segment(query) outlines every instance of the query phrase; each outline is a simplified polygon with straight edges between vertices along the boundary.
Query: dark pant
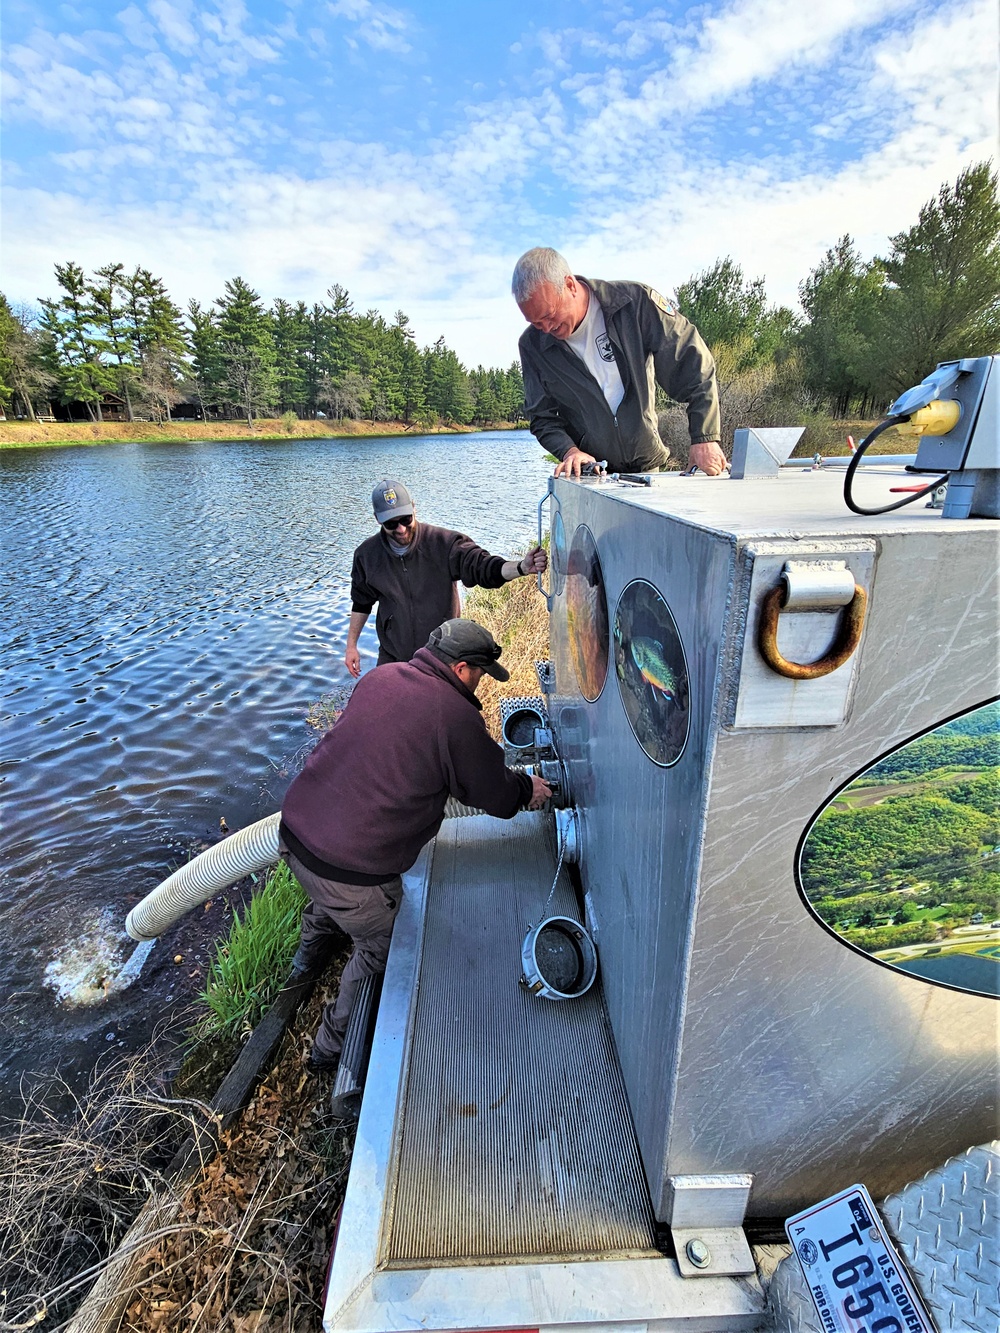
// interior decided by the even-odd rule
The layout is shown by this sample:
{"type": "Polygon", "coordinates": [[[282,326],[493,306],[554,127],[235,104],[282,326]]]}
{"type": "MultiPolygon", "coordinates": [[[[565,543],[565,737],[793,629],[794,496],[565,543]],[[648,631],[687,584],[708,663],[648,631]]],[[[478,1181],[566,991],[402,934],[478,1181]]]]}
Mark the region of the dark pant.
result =
{"type": "Polygon", "coordinates": [[[394,922],[402,899],[402,881],[398,875],[378,885],[359,886],[323,878],[312,872],[283,846],[284,858],[310,899],[303,911],[301,941],[292,964],[304,972],[320,968],[328,956],[335,937],[344,932],[353,940],[354,949],[344,969],[335,1001],[327,1005],[313,1043],[313,1054],[318,1059],[331,1062],[339,1056],[357,990],[363,977],[384,973],[394,922]]]}

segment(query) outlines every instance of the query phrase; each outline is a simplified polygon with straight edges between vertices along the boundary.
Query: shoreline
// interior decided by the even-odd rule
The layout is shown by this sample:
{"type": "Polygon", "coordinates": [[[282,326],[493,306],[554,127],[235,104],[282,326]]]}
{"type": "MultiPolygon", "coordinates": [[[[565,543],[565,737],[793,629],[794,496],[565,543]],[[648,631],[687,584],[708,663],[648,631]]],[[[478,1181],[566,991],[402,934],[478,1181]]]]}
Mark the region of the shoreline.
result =
{"type": "MultiPolygon", "coordinates": [[[[290,423],[280,418],[261,418],[252,430],[242,421],[108,422],[37,422],[0,420],[0,452],[36,448],[130,444],[254,442],[264,444],[304,439],[348,440],[361,438],[443,436],[529,429],[527,421],[495,422],[480,425],[448,424],[419,425],[395,420],[375,423],[354,419],[299,420],[290,423]]],[[[793,451],[792,457],[847,455],[845,437],[848,431],[860,439],[874,423],[854,419],[831,420],[820,428],[806,426],[806,434],[793,451]]],[[[892,430],[870,450],[872,454],[900,452],[902,443],[892,430]]],[[[908,451],[913,447],[908,440],[903,447],[908,451]]],[[[685,455],[676,460],[683,468],[685,455]]]]}
{"type": "Polygon", "coordinates": [[[252,431],[245,423],[233,421],[218,422],[190,421],[163,423],[141,422],[0,422],[0,450],[39,447],[64,447],[78,445],[173,443],[278,442],[299,439],[342,439],[391,436],[457,435],[489,431],[526,429],[526,423],[502,422],[479,426],[457,424],[422,426],[396,421],[374,423],[354,420],[301,420],[289,425],[279,418],[260,419],[252,431]]]}

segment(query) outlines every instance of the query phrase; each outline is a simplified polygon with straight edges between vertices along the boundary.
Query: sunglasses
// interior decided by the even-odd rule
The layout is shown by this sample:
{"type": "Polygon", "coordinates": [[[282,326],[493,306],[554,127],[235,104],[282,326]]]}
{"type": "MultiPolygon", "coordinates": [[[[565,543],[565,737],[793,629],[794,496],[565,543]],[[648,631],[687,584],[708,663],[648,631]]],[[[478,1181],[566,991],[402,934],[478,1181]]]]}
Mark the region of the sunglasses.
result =
{"type": "Polygon", "coordinates": [[[388,531],[393,531],[398,527],[409,528],[414,520],[414,514],[409,515],[399,517],[383,521],[381,526],[388,531]]]}

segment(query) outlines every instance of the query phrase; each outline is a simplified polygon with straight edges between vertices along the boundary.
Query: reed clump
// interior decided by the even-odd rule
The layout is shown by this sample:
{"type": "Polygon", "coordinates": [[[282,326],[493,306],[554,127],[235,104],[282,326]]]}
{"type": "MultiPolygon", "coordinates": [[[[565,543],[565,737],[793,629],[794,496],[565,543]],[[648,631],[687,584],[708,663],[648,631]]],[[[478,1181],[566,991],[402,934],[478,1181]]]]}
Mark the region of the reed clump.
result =
{"type": "Polygon", "coordinates": [[[219,942],[203,990],[197,998],[207,1011],[191,1032],[199,1042],[219,1036],[240,1038],[248,1035],[277,995],[286,978],[299,939],[302,909],[307,899],[304,892],[285,863],[280,861],[253,895],[241,916],[235,908],[228,936],[219,942]]]}

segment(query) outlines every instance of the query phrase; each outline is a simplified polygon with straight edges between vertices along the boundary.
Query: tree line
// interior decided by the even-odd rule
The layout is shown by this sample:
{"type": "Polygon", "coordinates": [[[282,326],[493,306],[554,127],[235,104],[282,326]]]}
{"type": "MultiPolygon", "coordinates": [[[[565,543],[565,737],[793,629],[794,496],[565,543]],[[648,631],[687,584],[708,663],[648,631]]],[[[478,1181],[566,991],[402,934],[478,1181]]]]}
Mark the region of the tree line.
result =
{"type": "Polygon", "coordinates": [[[866,784],[907,781],[923,777],[938,769],[959,768],[977,768],[1000,763],[1000,733],[973,736],[946,733],[941,729],[907,745],[876,763],[858,781],[859,785],[866,784]]]}
{"type": "Polygon", "coordinates": [[[59,296],[40,300],[40,309],[15,309],[0,295],[0,400],[33,419],[42,403],[76,404],[91,420],[99,421],[107,394],[120,396],[126,419],[169,420],[180,404],[206,418],[244,416],[251,425],[255,418],[276,413],[308,418],[320,415],[425,424],[440,420],[464,424],[518,421],[525,415],[520,367],[466,369],[441,337],[431,347],[418,347],[408,316],[398,310],[390,323],[376,310],[356,311],[347,290],[334,284],[321,302],[275,300],[269,308],[240,276],[226,282],[223,295],[207,306],[192,299],[185,315],[171,298],[163,282],[146,269],[111,263],[88,275],[76,262],[55,265],[59,296]]]}
{"type": "MultiPolygon", "coordinates": [[[[79,403],[96,420],[109,391],[123,398],[126,416],[168,417],[182,399],[205,415],[288,413],[420,422],[437,418],[465,424],[520,420],[525,412],[520,368],[468,370],[442,338],[421,349],[402,310],[389,321],[375,309],[357,312],[346,289],[334,284],[321,302],[275,300],[270,306],[239,276],[225,283],[225,293],[207,306],[193,300],[183,313],[150,270],[109,263],[90,275],[70,261],[54,269],[60,295],[41,300],[39,309],[13,309],[0,295],[0,401],[31,417],[41,402],[79,403]]],[[[725,428],[807,421],[812,414],[872,416],[942,360],[995,353],[1000,345],[1000,202],[997,176],[986,162],[969,168],[922,207],[914,225],[890,239],[887,254],[863,260],[850,234],[840,238],[799,286],[801,313],[768,302],[763,278],[752,278],[729,256],[679,286],[678,306],[698,327],[716,357],[725,428]]],[[[661,433],[681,459],[684,455],[682,417],[662,398],[661,433]]]]}
{"type": "MultiPolygon", "coordinates": [[[[886,255],[863,260],[851,235],[843,235],[799,285],[800,312],[768,302],[763,278],[749,278],[730,256],[682,283],[677,292],[679,308],[699,329],[716,358],[724,430],[729,441],[736,426],[805,424],[825,414],[838,419],[879,415],[902,390],[920,381],[940,361],[993,354],[1000,350],[1000,204],[997,175],[986,162],[971,166],[920,209],[915,224],[890,239],[886,255]]],[[[661,399],[660,432],[677,457],[685,458],[684,416],[661,399]]]]}
{"type": "Polygon", "coordinates": [[[801,884],[816,913],[848,941],[869,952],[945,938],[958,926],[1000,919],[1000,855],[994,850],[1000,837],[997,768],[952,784],[931,795],[925,790],[889,798],[874,807],[825,811],[811,831],[802,851],[801,884]]]}

